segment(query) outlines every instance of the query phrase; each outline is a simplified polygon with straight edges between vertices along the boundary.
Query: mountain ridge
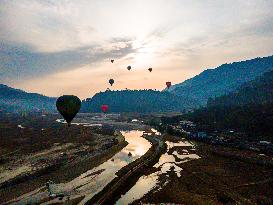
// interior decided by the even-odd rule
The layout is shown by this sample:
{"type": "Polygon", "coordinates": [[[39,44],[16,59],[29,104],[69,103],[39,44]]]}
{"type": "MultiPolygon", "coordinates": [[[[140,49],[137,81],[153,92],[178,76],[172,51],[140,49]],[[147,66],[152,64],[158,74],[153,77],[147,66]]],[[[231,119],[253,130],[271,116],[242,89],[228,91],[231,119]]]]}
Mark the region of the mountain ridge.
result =
{"type": "MultiPolygon", "coordinates": [[[[151,89],[147,90],[134,90],[108,91],[96,93],[93,97],[85,100],[83,100],[83,107],[80,111],[87,112],[100,112],[100,106],[103,104],[109,104],[109,112],[165,112],[182,111],[206,105],[208,99],[226,95],[235,91],[246,83],[251,81],[269,71],[273,71],[273,56],[269,56],[270,57],[257,58],[240,62],[236,62],[228,64],[224,64],[214,69],[208,69],[196,76],[172,87],[168,90],[160,92],[151,89]]],[[[1,110],[16,112],[21,111],[39,111],[43,110],[51,112],[56,112],[55,104],[56,98],[54,97],[49,97],[36,93],[29,93],[19,89],[13,88],[3,84],[0,84],[0,102],[1,110]]]]}
{"type": "Polygon", "coordinates": [[[145,90],[129,90],[113,91],[109,91],[101,92],[96,94],[91,98],[85,100],[87,101],[83,101],[83,105],[81,111],[86,112],[100,112],[102,108],[100,108],[102,104],[107,104],[109,107],[109,112],[139,112],[143,113],[156,112],[165,112],[182,111],[185,109],[192,108],[195,102],[189,99],[184,99],[178,96],[172,94],[168,92],[155,91],[151,89],[145,90]]]}
{"type": "Polygon", "coordinates": [[[213,97],[223,95],[235,90],[244,83],[253,80],[258,76],[260,76],[265,72],[269,71],[273,69],[273,54],[272,56],[264,57],[260,58],[260,57],[248,60],[237,62],[230,63],[228,64],[226,63],[219,66],[214,69],[207,69],[194,77],[186,80],[181,83],[175,85],[168,91],[177,95],[185,97],[189,97],[196,100],[200,105],[205,105],[209,97],[213,97]]]}
{"type": "Polygon", "coordinates": [[[223,95],[215,98],[209,98],[207,105],[208,107],[215,106],[243,106],[249,104],[256,104],[260,105],[273,102],[273,70],[268,72],[267,72],[262,75],[257,77],[253,80],[243,84],[238,89],[233,92],[228,93],[227,95],[223,95]]]}
{"type": "Polygon", "coordinates": [[[36,111],[45,111],[50,112],[55,111],[55,104],[56,98],[54,97],[48,97],[44,95],[36,93],[29,93],[20,89],[13,88],[3,84],[0,84],[0,104],[1,108],[5,111],[12,112],[20,112],[25,111],[29,112],[36,111]]]}
{"type": "Polygon", "coordinates": [[[272,128],[273,120],[273,70],[265,73],[261,76],[256,77],[253,81],[250,81],[242,85],[235,91],[219,97],[209,99],[206,107],[199,108],[188,114],[188,119],[193,121],[200,125],[203,129],[213,130],[217,129],[222,130],[222,129],[229,130],[235,130],[246,133],[250,138],[255,139],[261,138],[263,135],[263,139],[272,141],[273,126],[272,128]]]}

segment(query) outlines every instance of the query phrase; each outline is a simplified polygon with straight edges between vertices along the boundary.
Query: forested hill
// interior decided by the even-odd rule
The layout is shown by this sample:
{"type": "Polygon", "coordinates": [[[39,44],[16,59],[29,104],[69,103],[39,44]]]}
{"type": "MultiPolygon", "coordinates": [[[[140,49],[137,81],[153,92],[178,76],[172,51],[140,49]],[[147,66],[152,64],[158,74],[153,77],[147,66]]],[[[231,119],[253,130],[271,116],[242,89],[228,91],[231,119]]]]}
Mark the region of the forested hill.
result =
{"type": "Polygon", "coordinates": [[[236,62],[229,64],[224,64],[214,69],[210,69],[206,70],[200,74],[179,84],[173,86],[170,90],[170,92],[183,97],[189,97],[196,100],[196,101],[205,106],[209,97],[215,97],[223,95],[233,91],[239,88],[243,84],[249,81],[253,80],[257,77],[263,75],[263,73],[273,70],[273,56],[268,56],[270,57],[257,58],[240,62],[236,62]]]}
{"type": "Polygon", "coordinates": [[[214,98],[210,98],[208,101],[208,106],[240,106],[249,104],[250,105],[260,105],[268,103],[273,103],[273,70],[263,74],[263,76],[258,77],[254,80],[244,84],[237,90],[226,95],[214,98]]]}
{"type": "Polygon", "coordinates": [[[35,93],[28,93],[24,91],[17,89],[12,88],[2,84],[0,84],[0,111],[15,112],[20,112],[24,111],[29,112],[36,111],[34,112],[41,111],[56,111],[55,106],[56,98],[53,98],[42,95],[35,93]]]}
{"type": "Polygon", "coordinates": [[[188,114],[189,119],[208,129],[230,129],[244,132],[248,134],[249,138],[254,139],[265,139],[273,142],[273,125],[273,71],[265,73],[262,77],[257,77],[256,79],[241,86],[237,91],[214,99],[209,99],[207,107],[195,110],[193,113],[188,114]]]}
{"type": "Polygon", "coordinates": [[[90,99],[86,99],[82,104],[81,112],[101,112],[101,105],[106,103],[109,107],[109,112],[138,112],[142,113],[155,112],[161,112],[182,111],[185,109],[195,107],[195,103],[191,100],[182,98],[174,95],[168,92],[163,92],[151,90],[124,90],[120,91],[107,91],[98,93],[90,99]]]}

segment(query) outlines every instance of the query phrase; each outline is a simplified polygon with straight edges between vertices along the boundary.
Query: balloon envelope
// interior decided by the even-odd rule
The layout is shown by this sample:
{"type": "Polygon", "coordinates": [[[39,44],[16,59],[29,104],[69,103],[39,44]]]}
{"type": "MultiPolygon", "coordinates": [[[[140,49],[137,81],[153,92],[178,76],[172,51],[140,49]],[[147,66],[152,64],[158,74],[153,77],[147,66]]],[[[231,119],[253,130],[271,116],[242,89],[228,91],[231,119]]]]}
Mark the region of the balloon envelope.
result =
{"type": "Polygon", "coordinates": [[[147,69],[151,72],[152,72],[152,68],[147,69]]]}
{"type": "Polygon", "coordinates": [[[168,90],[171,86],[172,85],[171,82],[166,82],[166,86],[168,87],[168,90]]]}
{"type": "Polygon", "coordinates": [[[109,83],[111,86],[114,84],[114,80],[112,79],[111,80],[110,78],[109,83]]]}
{"type": "Polygon", "coordinates": [[[130,70],[131,70],[131,66],[127,66],[127,69],[130,70]]]}
{"type": "Polygon", "coordinates": [[[106,113],[108,110],[108,105],[102,105],[101,108],[102,112],[106,113]]]}
{"type": "Polygon", "coordinates": [[[111,63],[115,62],[113,61],[115,60],[111,60],[111,63]]]}
{"type": "Polygon", "coordinates": [[[81,105],[81,101],[77,96],[71,95],[63,95],[57,99],[56,104],[57,109],[64,118],[68,124],[69,125],[80,109],[81,105]]]}

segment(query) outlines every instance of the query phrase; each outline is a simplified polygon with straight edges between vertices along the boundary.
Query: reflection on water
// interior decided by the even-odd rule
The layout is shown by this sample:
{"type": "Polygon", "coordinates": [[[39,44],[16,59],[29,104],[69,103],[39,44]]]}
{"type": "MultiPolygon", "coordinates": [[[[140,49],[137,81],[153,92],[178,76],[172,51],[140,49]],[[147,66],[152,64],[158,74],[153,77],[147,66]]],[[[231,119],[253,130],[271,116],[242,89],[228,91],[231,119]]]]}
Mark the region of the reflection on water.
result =
{"type": "Polygon", "coordinates": [[[168,145],[168,150],[173,147],[177,147],[181,146],[185,147],[183,146],[191,148],[195,147],[193,146],[195,145],[191,142],[185,140],[178,142],[178,143],[166,141],[167,147],[168,145]]]}
{"type": "MultiPolygon", "coordinates": [[[[167,152],[161,156],[158,163],[153,166],[156,168],[160,168],[160,170],[147,176],[140,177],[136,184],[124,195],[117,201],[117,205],[133,203],[132,202],[143,197],[147,193],[152,190],[158,190],[163,187],[159,187],[159,176],[171,172],[176,173],[177,177],[181,177],[182,168],[178,166],[178,165],[187,161],[200,158],[197,154],[189,154],[188,150],[183,149],[183,154],[180,154],[176,151],[168,155],[169,150],[174,147],[186,147],[190,150],[194,149],[194,145],[190,142],[186,141],[181,141],[177,143],[169,142],[167,140],[167,152]]],[[[168,177],[170,175],[165,175],[168,177]]],[[[163,186],[167,184],[165,183],[163,186]]]]}
{"type": "MultiPolygon", "coordinates": [[[[144,132],[135,130],[131,131],[122,132],[126,140],[129,144],[118,153],[110,159],[97,167],[86,172],[82,174],[78,177],[67,183],[53,184],[50,185],[52,191],[53,189],[55,193],[64,193],[72,199],[84,195],[85,197],[81,203],[83,204],[104,188],[106,185],[116,177],[116,172],[120,170],[123,167],[127,165],[143,155],[145,153],[146,153],[151,146],[150,142],[145,139],[141,137],[144,132]],[[129,156],[129,152],[131,155],[129,156]]],[[[41,199],[47,197],[49,193],[46,191],[40,193],[37,189],[31,197],[33,199],[41,199]]],[[[29,193],[22,197],[21,198],[21,202],[25,202],[29,199],[30,193],[29,193]]],[[[45,202],[48,204],[56,202],[60,202],[59,199],[55,199],[45,202]]]]}
{"type": "Polygon", "coordinates": [[[161,133],[155,129],[153,128],[151,128],[151,131],[154,132],[155,135],[160,135],[161,133]]]}
{"type": "Polygon", "coordinates": [[[63,119],[57,119],[56,122],[60,123],[64,123],[65,125],[66,121],[63,119]]]}
{"type": "Polygon", "coordinates": [[[149,142],[145,139],[141,137],[143,133],[143,131],[127,131],[122,133],[125,137],[126,140],[129,144],[120,152],[123,152],[127,154],[127,156],[130,151],[132,153],[132,157],[130,157],[131,160],[133,156],[133,161],[141,156],[146,153],[151,146],[150,142],[149,142]]]}
{"type": "Polygon", "coordinates": [[[99,166],[83,174],[77,178],[70,182],[75,187],[83,184],[85,184],[76,190],[86,194],[88,196],[81,202],[83,203],[94,196],[94,195],[100,191],[112,180],[116,177],[115,173],[128,164],[140,157],[147,152],[151,145],[146,139],[142,138],[143,131],[129,131],[125,132],[122,132],[126,140],[129,144],[117,154],[107,161],[99,166]],[[95,176],[91,174],[99,171],[100,170],[104,170],[95,176]],[[128,157],[129,152],[133,155],[128,157]]]}
{"type": "Polygon", "coordinates": [[[100,127],[103,125],[98,123],[96,124],[87,124],[81,123],[77,123],[77,125],[81,124],[85,124],[82,126],[87,127],[100,127]]]}
{"type": "Polygon", "coordinates": [[[115,173],[125,166],[143,155],[151,146],[148,141],[141,137],[143,133],[142,131],[129,131],[127,132],[122,132],[126,140],[129,144],[122,150],[117,154],[107,161],[99,166],[83,174],[66,185],[71,186],[71,188],[78,187],[76,190],[86,195],[86,198],[81,202],[83,203],[90,199],[97,193],[103,189],[106,185],[116,177],[115,173]],[[98,174],[95,174],[102,169],[103,171],[98,174]],[[133,155],[128,157],[129,152],[133,155]]]}
{"type": "Polygon", "coordinates": [[[124,195],[116,202],[116,205],[121,205],[128,204],[140,198],[145,194],[150,191],[154,188],[156,184],[158,179],[158,175],[155,173],[152,174],[148,176],[144,176],[140,177],[136,184],[124,195]]]}
{"type": "Polygon", "coordinates": [[[188,152],[184,152],[182,155],[180,154],[176,151],[174,151],[173,154],[174,155],[178,157],[178,158],[182,160],[179,164],[178,162],[179,165],[182,161],[183,163],[192,159],[199,159],[200,157],[198,155],[194,154],[189,154],[188,152]]]}
{"type": "MultiPolygon", "coordinates": [[[[94,123],[90,124],[92,123],[82,122],[73,122],[70,124],[75,125],[82,125],[86,127],[98,126],[102,126],[102,124],[100,123],[94,123]]],[[[56,122],[66,124],[67,122],[63,119],[57,119],[56,122]]]]}

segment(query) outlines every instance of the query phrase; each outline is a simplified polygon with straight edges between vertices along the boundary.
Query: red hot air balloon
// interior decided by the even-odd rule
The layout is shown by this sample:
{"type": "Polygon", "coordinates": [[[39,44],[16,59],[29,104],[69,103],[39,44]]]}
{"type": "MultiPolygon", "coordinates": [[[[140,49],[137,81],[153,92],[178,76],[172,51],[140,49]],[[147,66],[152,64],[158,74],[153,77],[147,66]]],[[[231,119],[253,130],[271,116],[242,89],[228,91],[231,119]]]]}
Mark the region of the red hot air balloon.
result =
{"type": "Polygon", "coordinates": [[[170,88],[172,84],[170,83],[172,82],[166,82],[166,85],[168,89],[170,88]]]}
{"type": "Polygon", "coordinates": [[[102,105],[101,108],[102,112],[106,113],[108,109],[108,105],[102,105]]]}

